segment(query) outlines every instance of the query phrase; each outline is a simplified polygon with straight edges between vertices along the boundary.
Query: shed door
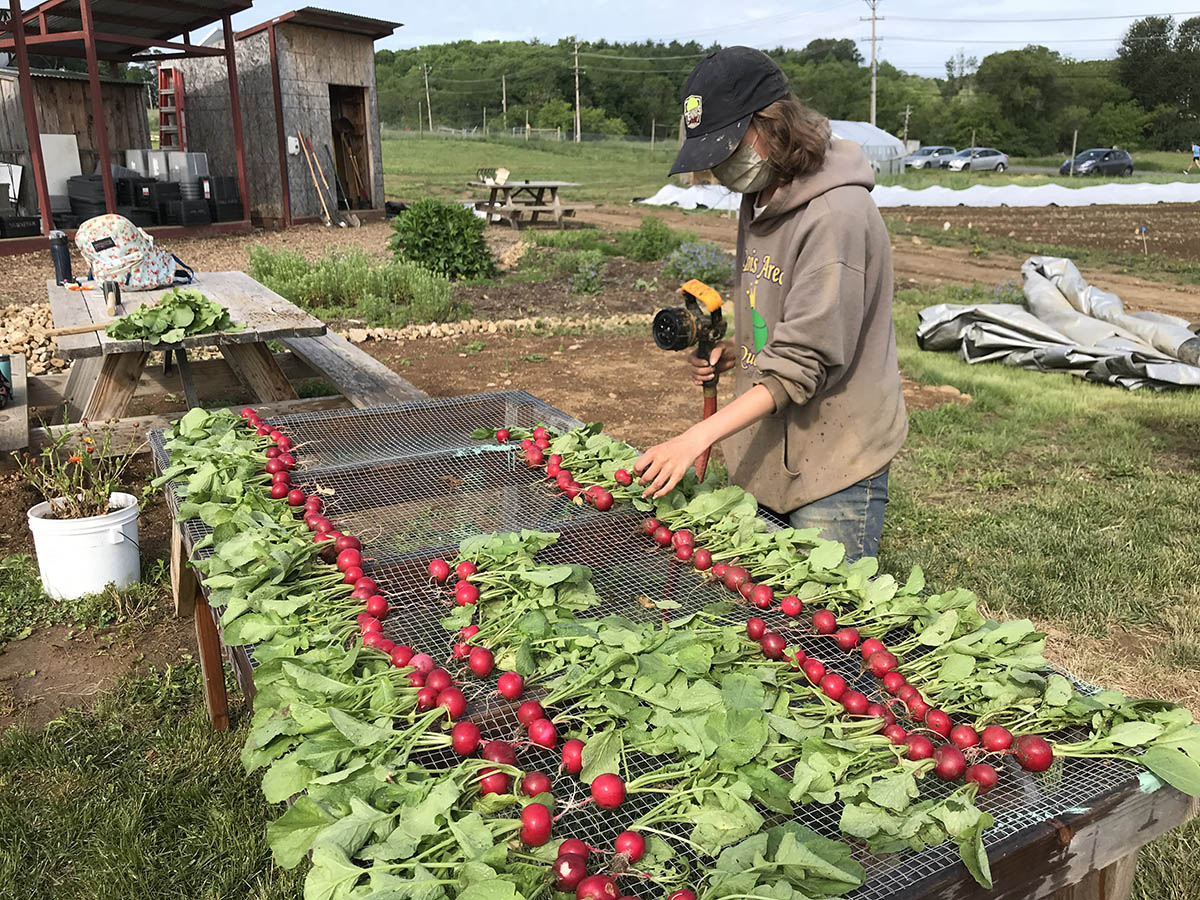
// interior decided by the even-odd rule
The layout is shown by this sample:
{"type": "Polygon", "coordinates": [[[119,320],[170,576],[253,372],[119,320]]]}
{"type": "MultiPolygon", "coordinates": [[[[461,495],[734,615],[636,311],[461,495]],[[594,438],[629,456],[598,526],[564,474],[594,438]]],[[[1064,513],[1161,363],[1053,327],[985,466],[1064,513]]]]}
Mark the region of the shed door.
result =
{"type": "Polygon", "coordinates": [[[375,208],[376,204],[373,195],[373,168],[368,140],[367,89],[363,87],[330,84],[329,88],[332,136],[338,178],[350,200],[351,207],[366,209],[375,208]]]}

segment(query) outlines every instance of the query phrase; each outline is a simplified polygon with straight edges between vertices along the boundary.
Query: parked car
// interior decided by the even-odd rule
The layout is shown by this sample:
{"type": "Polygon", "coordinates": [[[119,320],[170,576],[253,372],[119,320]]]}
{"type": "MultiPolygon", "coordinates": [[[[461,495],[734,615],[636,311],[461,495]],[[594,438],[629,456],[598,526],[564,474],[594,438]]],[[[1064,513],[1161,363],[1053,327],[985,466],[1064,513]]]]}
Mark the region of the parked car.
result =
{"type": "Polygon", "coordinates": [[[926,168],[938,168],[943,157],[948,157],[956,153],[956,148],[948,146],[923,146],[905,158],[904,162],[906,166],[917,169],[926,168]]]}
{"type": "MultiPolygon", "coordinates": [[[[1128,151],[1114,148],[1101,148],[1087,150],[1077,155],[1074,160],[1074,175],[1115,175],[1127,177],[1133,174],[1133,160],[1128,151]]],[[[1071,175],[1071,162],[1069,158],[1061,164],[1059,171],[1060,175],[1071,175]]]]}
{"type": "Polygon", "coordinates": [[[1009,162],[1008,156],[995,148],[980,147],[967,148],[941,160],[940,167],[956,171],[982,171],[993,170],[997,172],[1003,172],[1008,168],[1009,162]]]}

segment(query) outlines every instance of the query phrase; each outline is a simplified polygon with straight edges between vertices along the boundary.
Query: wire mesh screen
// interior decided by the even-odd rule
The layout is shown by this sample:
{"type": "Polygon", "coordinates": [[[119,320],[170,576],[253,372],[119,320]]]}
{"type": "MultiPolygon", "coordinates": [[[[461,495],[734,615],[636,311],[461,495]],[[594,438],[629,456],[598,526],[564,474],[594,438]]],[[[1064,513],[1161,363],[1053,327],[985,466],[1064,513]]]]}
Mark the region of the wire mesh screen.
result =
{"type": "MultiPolygon", "coordinates": [[[[538,556],[545,561],[588,565],[601,602],[586,613],[597,618],[615,614],[642,621],[658,621],[729,599],[729,594],[668,553],[652,549],[639,528],[640,515],[621,505],[606,514],[571,503],[519,460],[515,449],[470,440],[470,432],[479,427],[551,425],[567,429],[579,423],[527,394],[514,392],[367,410],[337,411],[276,418],[271,421],[294,439],[298,464],[292,482],[326,497],[326,513],[341,529],[359,536],[371,565],[368,570],[393,608],[382,626],[386,637],[449,661],[454,637],[439,622],[452,608],[447,592],[429,581],[428,561],[453,555],[461,539],[473,534],[529,529],[559,532],[559,541],[538,556]],[[667,613],[654,604],[665,599],[681,605],[667,613]]],[[[1069,759],[1053,779],[1029,774],[1006,757],[999,785],[976,804],[996,818],[983,840],[990,849],[1069,810],[1094,806],[1099,799],[1136,781],[1136,769],[1128,764],[1069,759]]],[[[861,900],[922,896],[922,886],[959,864],[956,847],[950,843],[922,851],[875,858],[859,845],[857,855],[869,872],[866,884],[849,896],[861,900]]],[[[763,612],[736,605],[723,615],[739,623],[757,613],[792,643],[815,655],[873,701],[880,699],[877,682],[861,673],[856,654],[831,653],[829,640],[811,634],[777,610],[763,612]]],[[[516,703],[499,698],[491,679],[462,678],[470,715],[488,738],[515,739],[524,734],[516,719],[516,703]]],[[[598,815],[590,805],[572,811],[565,831],[596,846],[607,846],[651,806],[653,795],[632,795],[620,809],[598,815]]],[[[798,808],[796,820],[829,837],[839,838],[839,806],[798,808]]],[[[518,764],[527,771],[557,772],[558,754],[527,744],[518,750],[518,764]]],[[[559,802],[582,799],[587,788],[568,776],[555,779],[554,794],[559,802]]],[[[628,757],[630,778],[661,767],[661,759],[628,757]]],[[[954,787],[929,776],[922,788],[924,797],[948,794],[954,787]]],[[[188,547],[206,531],[198,522],[183,523],[188,547]]],[[[150,438],[160,467],[167,462],[160,433],[150,438]]],[[[452,766],[457,759],[447,750],[431,759],[452,766]]],[[[657,893],[649,885],[631,892],[649,897],[657,893]]]]}

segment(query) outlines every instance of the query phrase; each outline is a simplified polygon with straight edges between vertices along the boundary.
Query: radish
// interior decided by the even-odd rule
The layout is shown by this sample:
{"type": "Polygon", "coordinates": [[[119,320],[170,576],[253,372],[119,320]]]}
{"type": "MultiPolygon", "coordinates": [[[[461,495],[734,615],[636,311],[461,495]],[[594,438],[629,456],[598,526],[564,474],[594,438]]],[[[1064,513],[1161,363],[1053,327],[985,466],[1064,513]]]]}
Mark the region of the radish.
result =
{"type": "Polygon", "coordinates": [[[296,463],[295,459],[293,455],[285,452],[278,457],[286,469],[290,470],[295,467],[296,463]]]}
{"type": "Polygon", "coordinates": [[[586,860],[589,856],[590,852],[588,845],[581,840],[576,838],[568,838],[562,842],[557,851],[558,856],[570,854],[580,856],[586,860]]]}
{"type": "Polygon", "coordinates": [[[846,627],[838,630],[835,634],[835,641],[841,649],[848,652],[858,645],[860,638],[860,633],[856,628],[850,627],[846,627]]]}
{"type": "Polygon", "coordinates": [[[481,777],[479,781],[481,794],[504,794],[508,792],[511,784],[510,776],[505,773],[492,769],[483,769],[481,773],[481,777]]]}
{"type": "Polygon", "coordinates": [[[561,756],[564,770],[570,774],[578,775],[582,768],[582,752],[584,748],[584,743],[580,740],[576,739],[572,739],[567,741],[563,744],[561,756]]]}
{"type": "Polygon", "coordinates": [[[357,566],[352,566],[344,570],[343,583],[353,585],[364,577],[363,570],[357,566]]]}
{"type": "Polygon", "coordinates": [[[701,548],[694,551],[692,562],[695,569],[699,571],[704,571],[708,569],[712,566],[712,560],[711,551],[705,548],[701,548]]]}
{"type": "Polygon", "coordinates": [[[450,569],[448,563],[442,559],[435,559],[429,563],[429,574],[432,579],[439,583],[445,582],[449,576],[450,569]]]}
{"type": "Polygon", "coordinates": [[[290,486],[290,477],[287,471],[280,471],[273,474],[272,479],[272,484],[275,485],[281,484],[290,486]]]}
{"type": "Polygon", "coordinates": [[[426,679],[425,685],[437,691],[441,691],[451,686],[452,680],[449,674],[444,669],[436,668],[425,673],[426,679]]]}
{"type": "Polygon", "coordinates": [[[464,694],[456,687],[448,687],[440,692],[437,697],[437,705],[446,709],[449,716],[452,720],[460,718],[465,713],[467,704],[464,694]]]}
{"type": "Polygon", "coordinates": [[[425,673],[418,671],[412,671],[407,675],[410,687],[422,688],[425,683],[425,673]]]}
{"type": "Polygon", "coordinates": [[[552,864],[552,870],[555,888],[560,891],[573,891],[587,875],[586,861],[584,857],[574,854],[560,854],[552,864]]]}
{"type": "Polygon", "coordinates": [[[843,707],[848,714],[856,716],[860,716],[867,715],[869,704],[867,697],[858,691],[850,690],[844,693],[840,699],[843,707]]]}
{"type": "Polygon", "coordinates": [[[713,566],[713,575],[717,578],[723,580],[730,566],[724,563],[718,563],[713,566]]]}
{"type": "Polygon", "coordinates": [[[360,629],[361,633],[366,634],[372,632],[382,632],[381,622],[373,616],[369,616],[360,623],[360,629]]]}
{"type": "Polygon", "coordinates": [[[290,438],[284,435],[276,439],[276,444],[281,451],[289,451],[292,447],[292,443],[290,438]]]}
{"type": "Polygon", "coordinates": [[[626,469],[618,469],[614,474],[614,480],[619,484],[625,486],[632,484],[633,478],[631,474],[626,469]]]}
{"type": "Polygon", "coordinates": [[[930,708],[926,702],[919,695],[914,697],[906,704],[909,717],[915,721],[924,721],[930,708]]]}
{"type": "Polygon", "coordinates": [[[272,441],[278,442],[279,439],[283,436],[281,432],[277,429],[271,429],[268,435],[272,441]]]}
{"type": "Polygon", "coordinates": [[[357,625],[359,625],[361,632],[361,626],[367,621],[375,617],[366,612],[362,612],[357,615],[355,619],[357,625]]]}
{"type": "Polygon", "coordinates": [[[993,752],[1002,752],[1009,749],[1013,742],[1013,736],[1009,731],[1001,726],[992,725],[984,728],[981,734],[981,743],[986,750],[993,752]]]}
{"type": "Polygon", "coordinates": [[[544,451],[550,448],[550,443],[547,439],[543,438],[535,438],[534,442],[534,446],[539,449],[544,451]]]}
{"type": "Polygon", "coordinates": [[[351,567],[357,567],[361,568],[362,558],[359,551],[351,548],[343,550],[338,554],[336,562],[337,567],[344,572],[351,567]]]}
{"type": "Polygon", "coordinates": [[[278,483],[274,483],[269,490],[269,494],[272,499],[284,499],[289,497],[289,488],[287,484],[278,483]]]}
{"type": "Polygon", "coordinates": [[[379,595],[374,595],[366,600],[366,611],[371,615],[380,619],[385,618],[389,610],[389,606],[385,598],[379,595]]]}
{"type": "Polygon", "coordinates": [[[674,535],[671,530],[665,526],[659,525],[654,531],[652,536],[655,542],[661,546],[666,546],[670,544],[674,535]]]}
{"type": "Polygon", "coordinates": [[[520,833],[521,840],[528,846],[541,846],[549,840],[551,835],[551,814],[546,806],[537,802],[526,805],[521,813],[522,827],[520,833]]]}
{"type": "Polygon", "coordinates": [[[551,454],[547,459],[548,464],[556,465],[561,467],[562,463],[562,458],[561,454],[551,454]]]}
{"type": "Polygon", "coordinates": [[[962,777],[967,767],[966,760],[961,750],[951,744],[945,744],[936,748],[933,757],[935,761],[934,773],[943,780],[952,781],[962,777]]]}
{"type": "Polygon", "coordinates": [[[560,469],[559,473],[554,477],[560,489],[564,490],[573,482],[573,478],[570,472],[565,469],[560,469]]]}
{"type": "Polygon", "coordinates": [[[907,733],[903,727],[896,723],[892,723],[884,727],[882,734],[894,745],[899,745],[905,743],[907,737],[907,733]]]}
{"type": "Polygon", "coordinates": [[[548,749],[553,749],[557,742],[557,733],[554,725],[548,719],[542,718],[530,723],[528,727],[529,737],[531,742],[548,749]]]}
{"type": "Polygon", "coordinates": [[[755,586],[751,589],[749,598],[756,607],[764,610],[770,608],[774,595],[773,589],[766,585],[760,584],[755,586]]]}
{"type": "Polygon", "coordinates": [[[814,613],[812,617],[812,622],[817,633],[825,635],[833,634],[837,628],[836,620],[834,615],[831,611],[822,609],[814,613]]]}
{"type": "Polygon", "coordinates": [[[467,579],[478,571],[474,561],[465,560],[458,563],[455,569],[455,574],[458,579],[467,579]]]}
{"type": "Polygon", "coordinates": [[[533,429],[532,433],[534,440],[548,440],[550,434],[544,426],[538,426],[533,429]]]}
{"type": "Polygon", "coordinates": [[[884,675],[882,680],[884,689],[889,693],[896,695],[907,683],[904,677],[900,672],[892,671],[884,675]]]}
{"type": "Polygon", "coordinates": [[[839,700],[846,691],[846,684],[843,678],[835,673],[828,673],[819,681],[819,687],[826,696],[835,701],[839,700]]]}
{"type": "Polygon", "coordinates": [[[476,647],[469,652],[468,665],[472,672],[478,677],[482,678],[488,676],[492,671],[494,667],[494,657],[492,651],[482,647],[476,647]]]}
{"type": "Polygon", "coordinates": [[[800,671],[807,658],[807,656],[803,650],[798,649],[793,652],[791,657],[793,670],[800,671]]]}
{"type": "Polygon", "coordinates": [[[514,700],[522,696],[524,684],[522,676],[514,672],[505,672],[499,678],[497,684],[499,694],[509,700],[514,700]]]}
{"type": "Polygon", "coordinates": [[[247,407],[241,410],[239,415],[244,419],[248,419],[256,416],[257,414],[253,408],[247,407]]]}
{"type": "Polygon", "coordinates": [[[563,490],[567,497],[571,500],[573,500],[582,492],[583,488],[578,482],[572,481],[563,490]]]}
{"type": "Polygon", "coordinates": [[[268,473],[273,475],[285,471],[282,463],[276,458],[272,459],[269,459],[265,465],[265,471],[268,473]]]}
{"type": "Polygon", "coordinates": [[[559,464],[552,461],[546,465],[546,474],[547,478],[556,479],[562,470],[559,464]]]}
{"type": "Polygon", "coordinates": [[[869,638],[864,640],[860,648],[861,656],[864,661],[869,660],[874,653],[883,651],[886,649],[882,642],[874,638],[869,638]]]}
{"type": "Polygon", "coordinates": [[[457,660],[464,660],[469,656],[471,649],[470,645],[464,642],[460,642],[453,645],[453,657],[457,660]]]}
{"type": "Polygon", "coordinates": [[[352,535],[344,535],[337,539],[335,546],[339,553],[348,549],[352,549],[361,553],[362,546],[360,540],[356,537],[352,535]]]}
{"type": "Polygon", "coordinates": [[[329,524],[327,520],[318,512],[308,512],[304,517],[303,521],[310,531],[316,531],[318,522],[322,522],[323,521],[329,524]]]}
{"type": "MultiPolygon", "coordinates": [[[[318,514],[314,521],[312,528],[317,534],[328,534],[334,531],[332,523],[326,518],[318,514]]],[[[332,538],[336,542],[337,538],[332,538]]]]}
{"type": "Polygon", "coordinates": [[[463,756],[470,755],[478,748],[480,741],[480,733],[478,728],[474,723],[467,721],[461,721],[456,723],[451,732],[452,749],[458,754],[463,756]]]}
{"type": "Polygon", "coordinates": [[[369,577],[360,577],[355,585],[355,591],[351,593],[352,598],[365,600],[378,592],[378,586],[376,582],[369,577]]]}
{"type": "Polygon", "coordinates": [[[744,567],[738,566],[731,566],[724,572],[723,581],[726,587],[732,591],[738,591],[742,585],[748,583],[750,579],[749,573],[744,567]]]}
{"type": "Polygon", "coordinates": [[[987,763],[976,763],[967,768],[965,775],[966,782],[978,784],[978,793],[983,794],[991,790],[998,782],[998,774],[994,767],[987,763]]]}
{"type": "Polygon", "coordinates": [[[525,451],[524,455],[527,466],[532,467],[536,467],[542,465],[544,461],[544,455],[541,449],[536,447],[532,447],[525,451]]]}
{"type": "Polygon", "coordinates": [[[910,734],[904,739],[908,749],[907,754],[907,758],[914,761],[922,760],[931,758],[934,754],[934,747],[931,741],[927,737],[917,734],[910,734]]]}
{"type": "Polygon", "coordinates": [[[409,663],[413,655],[412,648],[405,645],[397,645],[390,654],[392,665],[399,668],[406,667],[409,663]]]}
{"type": "Polygon", "coordinates": [[[535,797],[541,794],[550,792],[551,788],[551,783],[549,778],[545,774],[538,772],[532,772],[524,775],[521,782],[521,790],[527,797],[535,797]]]}
{"type": "Polygon", "coordinates": [[[264,425],[259,425],[256,429],[256,433],[261,436],[269,436],[271,430],[268,426],[264,425]]]}
{"type": "Polygon", "coordinates": [[[681,529],[672,535],[672,546],[677,548],[684,544],[694,546],[694,535],[689,529],[681,529]]]}
{"type": "Polygon", "coordinates": [[[748,637],[752,640],[759,641],[763,636],[766,629],[766,623],[761,617],[752,617],[747,621],[746,628],[748,637]]]}
{"type": "Polygon", "coordinates": [[[415,669],[425,674],[427,674],[433,670],[435,666],[434,660],[428,654],[422,653],[418,653],[410,658],[410,665],[415,669]]]}
{"type": "Polygon", "coordinates": [[[297,507],[304,505],[306,495],[299,489],[292,489],[287,495],[287,501],[290,506],[297,507]]]}
{"type": "Polygon", "coordinates": [[[382,644],[385,639],[381,633],[373,631],[362,634],[362,642],[364,646],[376,649],[380,649],[382,644]]]}
{"type": "Polygon", "coordinates": [[[679,561],[688,562],[692,560],[694,553],[694,547],[690,544],[682,544],[675,548],[674,555],[679,561]]]}
{"type": "Polygon", "coordinates": [[[501,428],[496,431],[496,439],[499,443],[503,443],[507,442],[510,436],[510,431],[506,428],[501,428]]]}
{"type": "Polygon", "coordinates": [[[1049,743],[1041,737],[1036,735],[1026,734],[1015,739],[1012,752],[1018,763],[1028,771],[1039,772],[1047,770],[1053,762],[1053,751],[1049,743]]]}
{"type": "Polygon", "coordinates": [[[751,592],[755,585],[750,581],[746,581],[739,586],[737,590],[738,592],[743,598],[748,600],[751,592]]]}
{"type": "Polygon", "coordinates": [[[617,836],[614,846],[616,853],[626,855],[630,862],[637,862],[644,856],[646,849],[645,839],[637,832],[626,830],[617,836]]]}
{"type": "Polygon", "coordinates": [[[960,749],[964,750],[978,745],[980,739],[978,734],[972,726],[964,724],[960,724],[951,729],[949,736],[952,743],[960,749]]]}
{"type": "Polygon", "coordinates": [[[804,672],[809,681],[814,684],[818,684],[824,677],[826,673],[824,665],[819,661],[812,658],[807,658],[802,666],[804,672]]]}
{"type": "Polygon", "coordinates": [[[517,716],[519,723],[527,727],[534,721],[545,718],[545,713],[542,706],[536,701],[530,700],[520,704],[517,711],[517,716]]]}
{"type": "Polygon", "coordinates": [[[872,654],[868,659],[868,666],[875,677],[882,678],[895,669],[899,662],[893,654],[885,650],[881,650],[872,654]]]}
{"type": "Polygon", "coordinates": [[[306,500],[305,507],[319,512],[324,507],[324,502],[322,498],[315,494],[311,494],[306,500]]]}
{"type": "Polygon", "coordinates": [[[455,593],[455,599],[458,606],[463,606],[476,603],[479,598],[479,591],[476,586],[467,581],[460,581],[456,584],[455,593]]]}
{"type": "Polygon", "coordinates": [[[766,631],[762,636],[759,643],[765,656],[770,659],[782,659],[786,643],[785,639],[780,634],[770,631],[766,631]]]}
{"type": "Polygon", "coordinates": [[[924,722],[928,728],[942,737],[949,737],[953,727],[950,717],[946,713],[939,709],[929,709],[924,718],[924,722]]]}
{"type": "Polygon", "coordinates": [[[392,640],[386,638],[378,644],[378,649],[379,649],[390,656],[391,653],[396,645],[392,640]]]}
{"type": "Polygon", "coordinates": [[[803,607],[802,601],[793,595],[789,595],[781,601],[781,609],[784,614],[793,618],[797,617],[800,613],[803,607]]]}
{"type": "Polygon", "coordinates": [[[459,635],[464,639],[468,640],[480,632],[480,628],[476,625],[470,625],[460,629],[459,635]]]}
{"type": "Polygon", "coordinates": [[[423,687],[417,692],[416,703],[418,710],[425,711],[432,709],[437,705],[438,693],[432,689],[427,687],[423,687]]]}
{"type": "Polygon", "coordinates": [[[492,740],[485,743],[481,752],[482,758],[495,763],[506,765],[516,765],[516,756],[512,745],[504,741],[492,740]]]}
{"type": "Polygon", "coordinates": [[[603,875],[590,875],[582,880],[576,890],[576,900],[617,900],[619,894],[614,877],[603,875]]]}
{"type": "Polygon", "coordinates": [[[916,688],[906,683],[900,687],[896,693],[899,699],[906,704],[911,700],[919,695],[919,693],[916,688]]]}
{"type": "Polygon", "coordinates": [[[696,896],[693,891],[685,889],[680,889],[672,893],[666,900],[696,900],[696,896]]]}
{"type": "Polygon", "coordinates": [[[624,801],[626,796],[624,781],[616,774],[606,773],[597,776],[591,783],[591,792],[593,801],[601,808],[610,810],[619,808],[624,801]]]}
{"type": "Polygon", "coordinates": [[[593,495],[593,504],[597,510],[602,512],[609,511],[612,507],[614,503],[614,497],[607,489],[601,488],[593,495]]]}

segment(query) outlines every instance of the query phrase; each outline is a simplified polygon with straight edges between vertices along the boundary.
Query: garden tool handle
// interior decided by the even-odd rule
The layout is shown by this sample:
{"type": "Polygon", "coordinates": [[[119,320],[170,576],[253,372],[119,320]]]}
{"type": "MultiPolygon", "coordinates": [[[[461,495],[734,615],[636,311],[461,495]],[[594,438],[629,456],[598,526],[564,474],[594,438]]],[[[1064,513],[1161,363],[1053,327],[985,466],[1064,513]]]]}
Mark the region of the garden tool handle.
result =
{"type": "MultiPolygon", "coordinates": [[[[703,385],[703,395],[704,399],[702,420],[711,417],[717,411],[717,387],[718,375],[714,374],[713,378],[703,385]]],[[[703,451],[694,463],[698,481],[703,482],[711,450],[711,446],[703,451]]]]}

